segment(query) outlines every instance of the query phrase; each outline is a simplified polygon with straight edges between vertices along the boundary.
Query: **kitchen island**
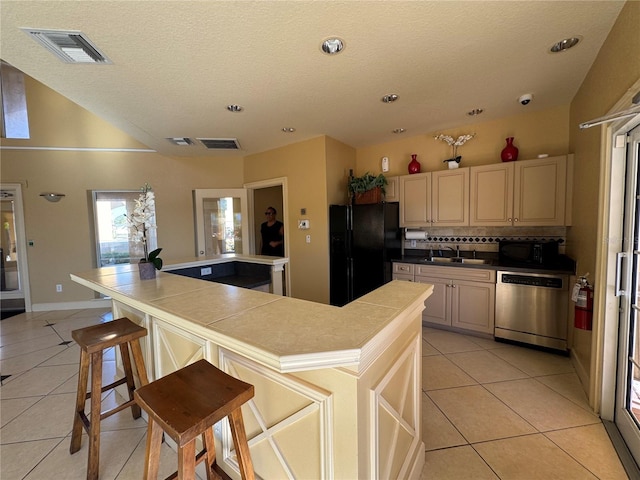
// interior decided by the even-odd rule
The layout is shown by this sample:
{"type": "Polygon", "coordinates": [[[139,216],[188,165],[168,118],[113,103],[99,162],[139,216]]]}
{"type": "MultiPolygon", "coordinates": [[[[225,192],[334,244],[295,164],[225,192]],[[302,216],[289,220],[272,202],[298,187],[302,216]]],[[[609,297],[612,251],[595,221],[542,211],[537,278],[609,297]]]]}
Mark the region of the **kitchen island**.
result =
{"type": "MultiPolygon", "coordinates": [[[[159,378],[202,358],[230,374],[255,386],[255,397],[242,408],[256,475],[265,479],[297,478],[304,479],[330,479],[419,478],[424,460],[424,446],[421,436],[421,319],[425,301],[433,289],[432,285],[393,281],[343,307],[336,307],[162,272],[153,280],[140,281],[135,266],[126,265],[98,269],[71,275],[73,280],[112,299],[114,318],[125,316],[148,329],[149,334],[142,341],[149,378],[159,378]]],[[[235,454],[227,424],[223,421],[215,427],[218,463],[233,478],[239,478],[235,454]]]]}

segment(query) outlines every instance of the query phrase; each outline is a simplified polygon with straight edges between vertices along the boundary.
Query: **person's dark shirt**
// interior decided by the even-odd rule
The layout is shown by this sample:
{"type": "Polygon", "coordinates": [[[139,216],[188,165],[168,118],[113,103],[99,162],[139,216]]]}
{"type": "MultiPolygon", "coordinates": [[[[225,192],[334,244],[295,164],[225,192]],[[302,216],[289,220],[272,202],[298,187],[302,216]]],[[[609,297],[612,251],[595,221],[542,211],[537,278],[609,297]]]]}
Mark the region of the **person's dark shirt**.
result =
{"type": "Polygon", "coordinates": [[[284,252],[283,243],[281,243],[275,247],[270,246],[270,242],[274,241],[278,241],[282,242],[283,238],[280,231],[283,227],[283,223],[277,220],[276,220],[274,224],[268,227],[268,221],[261,224],[262,248],[261,255],[277,256],[284,257],[284,252]]]}

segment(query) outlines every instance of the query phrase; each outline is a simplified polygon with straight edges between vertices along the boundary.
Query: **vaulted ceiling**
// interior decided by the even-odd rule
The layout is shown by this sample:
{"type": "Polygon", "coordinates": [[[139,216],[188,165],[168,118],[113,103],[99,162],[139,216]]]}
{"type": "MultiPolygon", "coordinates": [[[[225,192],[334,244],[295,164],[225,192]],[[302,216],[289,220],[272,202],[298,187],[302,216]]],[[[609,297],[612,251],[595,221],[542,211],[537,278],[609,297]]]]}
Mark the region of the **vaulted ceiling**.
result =
{"type": "Polygon", "coordinates": [[[570,103],[625,3],[617,1],[195,1],[1,1],[0,58],[161,153],[181,156],[248,155],[325,134],[356,148],[398,139],[398,135],[411,136],[570,103]],[[114,63],[110,64],[66,64],[21,31],[23,27],[81,31],[114,63]],[[167,137],[238,139],[240,150],[209,150],[196,140],[192,146],[172,146],[167,137]],[[340,54],[329,56],[321,51],[322,40],[338,36],[346,46],[340,54]],[[573,49],[555,55],[548,51],[553,44],[570,36],[582,39],[573,49]],[[522,107],[517,98],[526,93],[534,94],[530,104],[522,107]],[[382,96],[397,93],[398,101],[383,103],[382,96]],[[485,111],[476,118],[467,114],[478,107],[485,111]],[[242,112],[229,112],[227,105],[241,105],[242,112]],[[406,129],[401,135],[392,132],[399,128],[406,129]],[[296,132],[282,132],[291,126],[296,132]]]}

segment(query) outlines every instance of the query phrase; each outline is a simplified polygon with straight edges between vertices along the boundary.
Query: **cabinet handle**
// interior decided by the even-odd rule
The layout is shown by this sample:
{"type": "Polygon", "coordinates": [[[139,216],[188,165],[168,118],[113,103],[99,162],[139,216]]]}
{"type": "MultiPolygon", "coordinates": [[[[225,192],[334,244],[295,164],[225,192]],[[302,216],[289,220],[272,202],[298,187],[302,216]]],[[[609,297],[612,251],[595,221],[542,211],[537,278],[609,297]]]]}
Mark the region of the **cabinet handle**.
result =
{"type": "Polygon", "coordinates": [[[514,221],[517,222],[520,220],[517,218],[515,218],[514,221]]]}
{"type": "Polygon", "coordinates": [[[512,222],[514,220],[512,218],[508,218],[508,222],[512,222]]]}

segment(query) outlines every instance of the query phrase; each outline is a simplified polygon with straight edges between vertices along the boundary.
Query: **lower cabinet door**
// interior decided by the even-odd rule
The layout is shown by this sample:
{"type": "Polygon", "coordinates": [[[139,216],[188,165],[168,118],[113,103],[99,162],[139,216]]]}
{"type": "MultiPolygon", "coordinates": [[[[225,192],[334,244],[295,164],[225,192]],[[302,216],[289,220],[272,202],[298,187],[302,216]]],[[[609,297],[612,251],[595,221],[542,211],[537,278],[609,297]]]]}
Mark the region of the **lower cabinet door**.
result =
{"type": "Polygon", "coordinates": [[[425,308],[423,312],[423,320],[427,322],[443,325],[451,326],[451,321],[449,303],[449,290],[451,290],[450,281],[431,277],[422,277],[416,276],[414,281],[421,283],[429,283],[434,285],[433,293],[425,302],[425,308]]]}
{"type": "Polygon", "coordinates": [[[451,325],[455,327],[485,333],[494,334],[495,307],[495,284],[489,283],[466,282],[462,281],[455,281],[451,288],[451,325]]]}

